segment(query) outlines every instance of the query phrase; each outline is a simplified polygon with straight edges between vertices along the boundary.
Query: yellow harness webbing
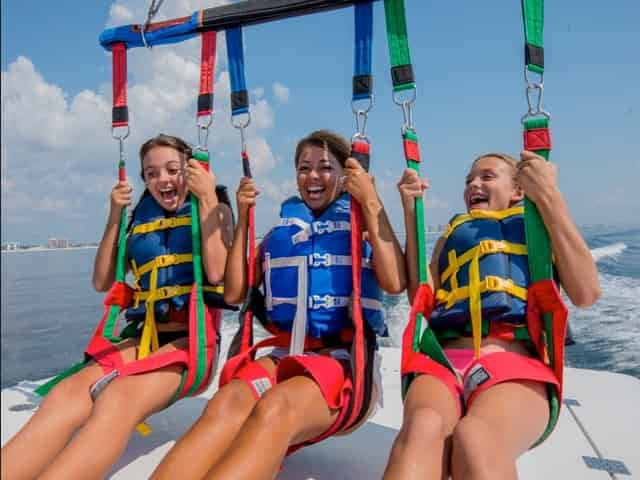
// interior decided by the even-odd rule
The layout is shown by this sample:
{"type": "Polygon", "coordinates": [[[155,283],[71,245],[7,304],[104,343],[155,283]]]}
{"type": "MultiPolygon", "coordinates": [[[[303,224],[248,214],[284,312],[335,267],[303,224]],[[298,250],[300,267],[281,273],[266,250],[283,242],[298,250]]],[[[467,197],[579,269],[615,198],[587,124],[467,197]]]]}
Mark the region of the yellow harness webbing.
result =
{"type": "MultiPolygon", "coordinates": [[[[527,289],[516,285],[512,280],[494,276],[485,276],[484,280],[480,280],[480,259],[486,255],[499,253],[511,255],[528,255],[527,245],[492,239],[479,241],[478,245],[466,251],[458,257],[454,248],[447,253],[448,265],[439,278],[441,285],[450,280],[451,290],[438,289],[435,299],[438,304],[446,303],[445,309],[449,309],[457,302],[468,298],[473,340],[474,356],[479,359],[482,336],[482,309],[481,294],[487,292],[505,292],[524,301],[527,299],[527,289]],[[467,286],[459,287],[457,275],[461,267],[469,263],[469,281],[467,286]]],[[[500,221],[512,216],[524,214],[524,207],[518,206],[499,211],[472,210],[467,214],[459,215],[448,226],[443,236],[447,238],[460,226],[467,222],[478,219],[491,219],[500,221]]]]}
{"type": "Polygon", "coordinates": [[[171,217],[169,218],[161,218],[151,222],[138,224],[133,228],[132,233],[135,234],[143,234],[155,231],[191,225],[191,217],[171,217]]]}

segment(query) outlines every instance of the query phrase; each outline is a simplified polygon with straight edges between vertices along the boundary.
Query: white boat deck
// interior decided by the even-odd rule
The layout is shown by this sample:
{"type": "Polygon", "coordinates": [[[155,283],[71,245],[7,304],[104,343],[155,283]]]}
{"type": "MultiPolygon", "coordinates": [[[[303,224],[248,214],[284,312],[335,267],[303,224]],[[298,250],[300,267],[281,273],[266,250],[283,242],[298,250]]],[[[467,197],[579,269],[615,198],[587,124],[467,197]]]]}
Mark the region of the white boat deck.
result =
{"type": "MultiPolygon", "coordinates": [[[[551,479],[566,479],[595,480],[640,478],[640,449],[637,434],[640,423],[640,380],[630,376],[606,372],[568,368],[565,371],[565,399],[558,426],[550,438],[541,446],[525,454],[518,462],[519,475],[521,480],[551,479]],[[589,467],[587,463],[595,463],[606,470],[589,467]]],[[[382,348],[384,406],[373,418],[357,431],[345,437],[335,437],[301,451],[286,459],[278,480],[308,480],[381,479],[391,445],[401,424],[401,406],[399,369],[400,351],[394,348],[382,348]]],[[[125,453],[112,470],[108,478],[117,479],[136,479],[147,478],[178,437],[196,420],[214,389],[213,385],[208,391],[197,397],[181,401],[167,410],[149,418],[148,422],[154,431],[148,438],[133,434],[125,453]]],[[[14,387],[6,388],[1,391],[2,415],[1,440],[3,444],[26,422],[36,407],[39,398],[31,392],[40,382],[25,382],[14,387]]]]}

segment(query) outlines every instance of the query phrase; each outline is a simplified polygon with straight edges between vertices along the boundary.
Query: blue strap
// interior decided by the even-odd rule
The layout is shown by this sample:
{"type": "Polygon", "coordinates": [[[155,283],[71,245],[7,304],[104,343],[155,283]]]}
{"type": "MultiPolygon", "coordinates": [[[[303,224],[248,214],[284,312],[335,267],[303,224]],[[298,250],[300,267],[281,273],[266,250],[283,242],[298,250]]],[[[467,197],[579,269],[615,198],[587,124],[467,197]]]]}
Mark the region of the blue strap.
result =
{"type": "MultiPolygon", "coordinates": [[[[155,29],[144,33],[147,45],[151,46],[165,44],[175,43],[195,37],[198,33],[198,12],[196,12],[184,22],[155,29]]],[[[139,25],[129,25],[106,29],[100,34],[99,39],[101,46],[107,50],[111,50],[111,45],[115,43],[125,43],[128,49],[145,46],[139,27],[139,25]]]]}
{"type": "Polygon", "coordinates": [[[226,30],[226,38],[231,89],[232,115],[235,115],[248,112],[248,102],[245,77],[242,32],[241,27],[238,27],[226,30]]]}
{"type": "Polygon", "coordinates": [[[354,5],[355,21],[354,73],[353,88],[353,101],[358,100],[371,98],[372,94],[371,71],[371,66],[373,27],[373,5],[372,1],[358,2],[354,5]]]}

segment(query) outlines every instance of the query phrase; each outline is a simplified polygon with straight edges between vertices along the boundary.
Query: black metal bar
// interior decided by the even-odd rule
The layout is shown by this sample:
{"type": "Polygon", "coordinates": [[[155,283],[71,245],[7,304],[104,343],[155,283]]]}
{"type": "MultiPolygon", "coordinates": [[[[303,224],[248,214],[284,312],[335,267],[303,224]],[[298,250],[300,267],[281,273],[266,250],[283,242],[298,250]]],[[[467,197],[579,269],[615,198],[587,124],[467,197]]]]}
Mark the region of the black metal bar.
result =
{"type": "Polygon", "coordinates": [[[358,3],[363,0],[247,0],[242,2],[206,9],[202,11],[201,25],[198,29],[199,32],[214,30],[218,31],[233,27],[243,26],[269,22],[286,18],[339,9],[358,3]]]}

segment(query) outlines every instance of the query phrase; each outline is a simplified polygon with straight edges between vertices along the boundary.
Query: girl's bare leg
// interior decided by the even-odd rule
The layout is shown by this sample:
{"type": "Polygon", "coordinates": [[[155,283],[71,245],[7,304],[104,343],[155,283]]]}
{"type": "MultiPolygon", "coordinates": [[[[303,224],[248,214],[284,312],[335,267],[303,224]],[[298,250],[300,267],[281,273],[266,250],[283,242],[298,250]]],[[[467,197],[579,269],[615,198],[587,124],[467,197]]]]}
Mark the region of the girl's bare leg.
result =
{"type": "MultiPolygon", "coordinates": [[[[182,366],[170,366],[157,371],[114,379],[96,399],[90,416],[84,425],[70,443],[43,472],[41,479],[52,479],[71,478],[75,479],[94,478],[103,478],[113,464],[125,449],[131,434],[137,424],[142,421],[150,414],[165,408],[180,384],[182,366]]],[[[153,354],[157,354],[176,349],[169,343],[153,354]]],[[[181,339],[174,343],[186,341],[181,339]]]]}
{"type": "Polygon", "coordinates": [[[427,375],[420,375],[412,382],[404,403],[403,425],[393,445],[384,476],[384,480],[437,479],[449,477],[448,462],[450,447],[449,438],[459,417],[459,410],[455,399],[446,385],[435,377],[427,375]]]}
{"type": "MultiPolygon", "coordinates": [[[[203,478],[211,467],[220,459],[236,436],[255,405],[256,401],[249,387],[242,380],[233,380],[217,392],[209,402],[199,419],[174,446],[153,473],[151,479],[171,479],[180,478],[185,480],[203,478]]],[[[270,358],[265,357],[257,361],[273,375],[276,366],[270,358]]]]}
{"type": "Polygon", "coordinates": [[[297,376],[277,385],[266,393],[255,406],[239,433],[218,463],[210,470],[206,478],[211,479],[255,480],[266,479],[273,479],[276,475],[289,445],[314,438],[327,430],[337,418],[339,411],[329,410],[320,389],[312,379],[302,376],[297,376]],[[255,452],[261,452],[258,457],[255,452]]]}
{"type": "MultiPolygon", "coordinates": [[[[91,385],[103,375],[103,368],[93,362],[79,372],[63,380],[50,391],[32,417],[18,433],[2,448],[1,459],[1,477],[11,480],[30,479],[36,477],[63,449],[73,434],[87,419],[91,412],[93,405],[89,392],[91,385]]],[[[126,341],[118,346],[122,355],[132,355],[135,349],[132,341],[126,341]]]]}
{"type": "Polygon", "coordinates": [[[451,465],[453,479],[517,479],[516,459],[523,453],[538,439],[545,429],[549,418],[549,407],[545,385],[539,382],[520,381],[497,384],[478,395],[467,414],[457,425],[453,434],[451,465]],[[522,410],[526,405],[526,413],[522,410]]]}

